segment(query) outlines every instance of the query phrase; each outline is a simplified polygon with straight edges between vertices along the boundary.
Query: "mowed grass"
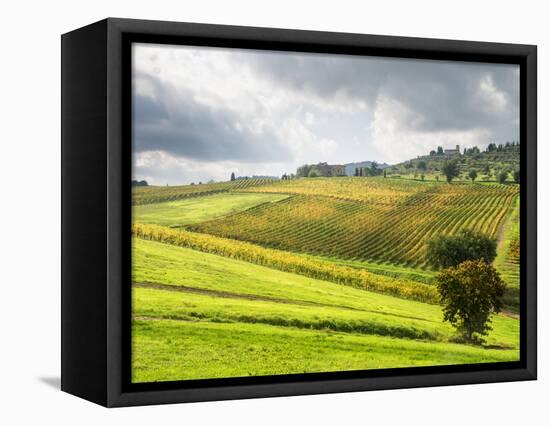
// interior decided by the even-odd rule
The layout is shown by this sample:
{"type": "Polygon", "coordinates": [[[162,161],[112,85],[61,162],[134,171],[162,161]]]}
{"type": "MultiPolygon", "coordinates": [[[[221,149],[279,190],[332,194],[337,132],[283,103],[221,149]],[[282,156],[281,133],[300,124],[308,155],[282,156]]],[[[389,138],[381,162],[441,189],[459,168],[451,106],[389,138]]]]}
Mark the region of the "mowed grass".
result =
{"type": "Polygon", "coordinates": [[[296,302],[321,304],[342,308],[371,310],[405,316],[425,318],[426,313],[430,313],[431,318],[440,322],[440,310],[438,306],[398,298],[303,276],[216,255],[147,240],[133,239],[133,283],[157,283],[215,291],[222,291],[257,297],[292,300],[296,302]]]}
{"type": "Polygon", "coordinates": [[[441,307],[396,298],[284,272],[224,257],[150,241],[133,239],[133,281],[165,284],[164,288],[133,288],[133,381],[180,380],[205,378],[326,371],[517,360],[519,340],[519,321],[502,316],[494,316],[493,329],[487,343],[500,349],[491,349],[448,343],[454,334],[452,328],[441,321],[441,307]]]}
{"type": "Polygon", "coordinates": [[[437,303],[439,299],[437,291],[433,285],[407,280],[403,280],[372,273],[365,269],[335,264],[319,258],[307,257],[303,255],[264,247],[245,242],[177,229],[156,225],[136,224],[132,228],[132,232],[135,237],[223,256],[291,273],[381,293],[403,298],[430,303],[437,303]]]}
{"type": "Polygon", "coordinates": [[[192,322],[169,320],[133,320],[133,341],[132,382],[146,382],[255,376],[404,367],[499,362],[518,360],[514,352],[481,348],[445,343],[435,343],[385,337],[323,331],[305,330],[260,324],[192,322]]]}
{"type": "Polygon", "coordinates": [[[235,193],[227,192],[197,197],[180,199],[175,201],[169,201],[153,204],[134,205],[132,209],[133,223],[156,224],[165,226],[176,227],[197,223],[204,221],[218,218],[228,214],[239,212],[262,204],[274,202],[282,200],[289,196],[281,194],[257,193],[235,193]]]}
{"type": "Polygon", "coordinates": [[[205,320],[215,322],[228,322],[257,323],[308,329],[341,331],[363,334],[374,334],[413,339],[442,340],[450,336],[450,330],[443,330],[437,322],[418,317],[381,312],[373,310],[342,308],[335,306],[325,306],[321,304],[306,304],[286,299],[271,299],[243,298],[238,294],[197,294],[191,291],[177,291],[173,285],[172,290],[166,289],[134,287],[133,291],[134,315],[141,317],[187,320],[205,320]],[[441,331],[447,332],[445,336],[441,331]]]}

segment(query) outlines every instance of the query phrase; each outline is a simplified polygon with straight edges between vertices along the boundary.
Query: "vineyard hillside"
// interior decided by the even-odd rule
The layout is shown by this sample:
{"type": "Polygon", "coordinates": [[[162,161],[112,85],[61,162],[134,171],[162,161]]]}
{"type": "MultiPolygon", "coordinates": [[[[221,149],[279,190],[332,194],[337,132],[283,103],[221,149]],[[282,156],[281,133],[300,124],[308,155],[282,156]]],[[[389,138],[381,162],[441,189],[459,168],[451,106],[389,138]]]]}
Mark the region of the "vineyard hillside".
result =
{"type": "Polygon", "coordinates": [[[222,218],[193,225],[188,228],[193,231],[246,241],[278,249],[345,259],[380,262],[426,268],[426,242],[435,235],[455,233],[461,229],[470,229],[481,232],[491,237],[496,237],[518,191],[517,185],[427,183],[376,178],[331,178],[301,179],[253,188],[247,191],[289,194],[293,196],[278,202],[263,204],[222,218]]]}

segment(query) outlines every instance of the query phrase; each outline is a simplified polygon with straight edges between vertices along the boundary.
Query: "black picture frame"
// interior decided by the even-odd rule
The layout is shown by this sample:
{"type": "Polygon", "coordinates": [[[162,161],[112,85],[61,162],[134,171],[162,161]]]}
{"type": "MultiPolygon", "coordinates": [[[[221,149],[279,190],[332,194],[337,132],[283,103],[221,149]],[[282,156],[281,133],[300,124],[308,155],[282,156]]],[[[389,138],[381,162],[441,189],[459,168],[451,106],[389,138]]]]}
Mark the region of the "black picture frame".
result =
{"type": "Polygon", "coordinates": [[[537,46],[525,45],[383,36],[109,18],[62,35],[62,48],[62,369],[61,386],[64,391],[108,407],[215,400],[265,397],[526,380],[536,380],[537,350],[537,194],[537,46]],[[132,42],[161,43],[327,53],[516,64],[520,66],[521,220],[520,358],[517,362],[378,370],[137,384],[130,384],[130,254],[131,111],[130,46],[132,42]]]}

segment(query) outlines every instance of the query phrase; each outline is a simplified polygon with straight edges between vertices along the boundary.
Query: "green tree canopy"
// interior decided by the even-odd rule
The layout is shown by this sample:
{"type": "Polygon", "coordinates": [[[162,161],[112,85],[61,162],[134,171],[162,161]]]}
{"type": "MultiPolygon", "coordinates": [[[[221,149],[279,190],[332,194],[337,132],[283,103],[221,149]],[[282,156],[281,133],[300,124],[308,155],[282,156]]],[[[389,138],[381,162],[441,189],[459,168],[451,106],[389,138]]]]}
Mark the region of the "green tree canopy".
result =
{"type": "Polygon", "coordinates": [[[296,175],[300,177],[308,177],[310,170],[311,172],[312,167],[311,165],[305,164],[305,165],[298,167],[297,172],[296,170],[296,175]]]}
{"type": "Polygon", "coordinates": [[[442,168],[442,174],[445,175],[447,182],[451,182],[454,178],[459,176],[459,172],[458,162],[455,160],[450,160],[445,162],[442,168]]]}
{"type": "Polygon", "coordinates": [[[428,241],[427,250],[427,258],[429,263],[436,268],[443,268],[454,267],[467,260],[484,260],[490,264],[496,257],[496,240],[489,237],[481,233],[468,230],[463,230],[455,235],[440,235],[435,237],[428,241]]]}
{"type": "Polygon", "coordinates": [[[499,173],[498,178],[499,183],[504,184],[506,181],[508,177],[508,173],[507,171],[503,171],[499,173]]]}
{"type": "Polygon", "coordinates": [[[463,340],[473,343],[483,343],[481,336],[486,336],[491,329],[489,325],[491,314],[500,312],[503,306],[502,300],[506,287],[499,274],[493,266],[482,260],[476,261],[466,261],[455,267],[448,268],[440,273],[436,278],[437,286],[443,306],[444,320],[450,322],[460,333],[463,340]]]}
{"type": "Polygon", "coordinates": [[[470,179],[471,179],[473,183],[474,182],[478,175],[477,176],[477,171],[475,170],[470,170],[469,175],[468,175],[470,179]]]}

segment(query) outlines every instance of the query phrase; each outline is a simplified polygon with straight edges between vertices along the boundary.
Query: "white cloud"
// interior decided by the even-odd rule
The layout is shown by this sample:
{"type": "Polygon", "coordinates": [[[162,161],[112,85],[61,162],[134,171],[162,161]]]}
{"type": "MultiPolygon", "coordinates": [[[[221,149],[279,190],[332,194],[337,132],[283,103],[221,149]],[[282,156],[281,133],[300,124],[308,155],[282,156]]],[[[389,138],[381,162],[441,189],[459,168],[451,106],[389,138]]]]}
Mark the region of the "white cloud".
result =
{"type": "Polygon", "coordinates": [[[391,98],[383,97],[378,100],[372,124],[372,142],[383,155],[387,162],[392,163],[402,162],[420,155],[426,155],[431,150],[438,146],[442,146],[446,148],[453,148],[458,144],[462,148],[482,145],[489,139],[490,133],[485,129],[476,128],[467,130],[435,131],[418,130],[423,119],[420,114],[397,100],[391,98]]]}
{"type": "Polygon", "coordinates": [[[508,97],[506,93],[498,89],[495,84],[492,76],[489,74],[482,78],[479,84],[480,92],[479,96],[487,103],[487,109],[490,111],[495,111],[500,112],[505,110],[509,105],[509,101],[508,97]]]}

